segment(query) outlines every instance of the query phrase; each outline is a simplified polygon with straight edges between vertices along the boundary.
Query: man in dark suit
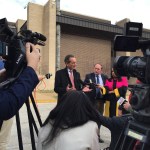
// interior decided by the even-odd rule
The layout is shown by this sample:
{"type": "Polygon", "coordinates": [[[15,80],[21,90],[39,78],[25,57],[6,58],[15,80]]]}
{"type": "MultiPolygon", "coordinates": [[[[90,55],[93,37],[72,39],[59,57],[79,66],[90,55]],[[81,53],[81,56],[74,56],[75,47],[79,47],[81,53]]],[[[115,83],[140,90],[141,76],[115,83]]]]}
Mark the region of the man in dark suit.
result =
{"type": "Polygon", "coordinates": [[[58,102],[59,102],[62,96],[69,90],[82,90],[86,92],[87,88],[83,90],[82,88],[83,86],[83,82],[80,78],[80,73],[76,71],[76,58],[72,55],[67,55],[64,60],[64,61],[66,65],[66,67],[65,68],[60,70],[56,72],[55,79],[54,91],[57,93],[58,93],[58,102]]]}
{"type": "MultiPolygon", "coordinates": [[[[107,75],[103,74],[102,71],[102,65],[100,64],[95,64],[94,67],[94,72],[86,75],[85,78],[84,82],[85,84],[90,83],[95,85],[95,87],[97,83],[98,84],[102,86],[104,86],[106,81],[106,79],[108,79],[107,75]]],[[[94,104],[101,114],[103,114],[104,110],[104,106],[105,100],[99,89],[95,88],[95,90],[94,94],[91,95],[93,95],[92,100],[93,104],[94,104]]]]}
{"type": "MultiPolygon", "coordinates": [[[[103,96],[98,88],[96,88],[96,84],[98,84],[102,86],[104,86],[107,78],[109,78],[104,74],[102,72],[102,65],[97,63],[97,64],[94,65],[94,72],[86,75],[85,78],[84,83],[86,84],[91,83],[92,87],[94,85],[93,89],[91,93],[88,93],[89,96],[93,104],[103,116],[104,109],[104,106],[105,100],[104,96],[103,96]]],[[[100,137],[100,142],[102,143],[104,142],[100,137]]]]}

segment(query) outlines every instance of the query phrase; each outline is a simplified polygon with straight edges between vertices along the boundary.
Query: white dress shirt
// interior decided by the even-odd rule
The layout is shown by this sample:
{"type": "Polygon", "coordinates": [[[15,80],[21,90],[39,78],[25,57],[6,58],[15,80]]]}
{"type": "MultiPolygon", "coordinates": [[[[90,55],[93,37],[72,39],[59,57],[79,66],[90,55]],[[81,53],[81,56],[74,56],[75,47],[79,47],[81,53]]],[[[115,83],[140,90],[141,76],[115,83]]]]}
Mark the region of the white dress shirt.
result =
{"type": "MultiPolygon", "coordinates": [[[[101,75],[98,75],[98,76],[100,83],[101,86],[105,86],[104,85],[101,75]]],[[[97,84],[97,78],[95,74],[95,79],[97,84]]]]}

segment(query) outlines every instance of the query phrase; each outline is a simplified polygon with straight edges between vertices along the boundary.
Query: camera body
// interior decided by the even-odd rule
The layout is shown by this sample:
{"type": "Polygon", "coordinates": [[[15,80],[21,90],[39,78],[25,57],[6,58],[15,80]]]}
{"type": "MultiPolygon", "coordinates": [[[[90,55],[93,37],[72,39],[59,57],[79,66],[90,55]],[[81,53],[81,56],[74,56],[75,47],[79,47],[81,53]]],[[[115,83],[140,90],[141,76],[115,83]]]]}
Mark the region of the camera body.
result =
{"type": "MultiPolygon", "coordinates": [[[[45,45],[44,41],[46,41],[46,37],[45,36],[41,34],[36,32],[32,32],[31,30],[22,30],[17,33],[16,33],[9,28],[8,23],[6,18],[2,18],[4,19],[0,19],[0,55],[4,60],[4,67],[6,70],[6,76],[4,80],[0,84],[0,88],[4,88],[6,87],[17,79],[22,71],[23,71],[27,64],[26,62],[25,51],[25,46],[26,42],[29,42],[34,44],[35,45],[37,44],[43,46],[45,45]]],[[[32,49],[31,50],[32,52],[32,49]]]]}
{"type": "Polygon", "coordinates": [[[118,76],[136,77],[141,83],[134,85],[129,85],[132,95],[130,102],[131,105],[134,111],[133,112],[133,116],[139,121],[146,122],[150,123],[150,72],[150,40],[146,40],[142,39],[142,23],[129,22],[125,24],[124,33],[124,35],[119,35],[115,37],[114,42],[114,51],[136,52],[136,50],[141,49],[142,53],[143,53],[143,57],[139,56],[118,56],[115,58],[113,67],[114,67],[115,74],[120,75],[118,76]]]}

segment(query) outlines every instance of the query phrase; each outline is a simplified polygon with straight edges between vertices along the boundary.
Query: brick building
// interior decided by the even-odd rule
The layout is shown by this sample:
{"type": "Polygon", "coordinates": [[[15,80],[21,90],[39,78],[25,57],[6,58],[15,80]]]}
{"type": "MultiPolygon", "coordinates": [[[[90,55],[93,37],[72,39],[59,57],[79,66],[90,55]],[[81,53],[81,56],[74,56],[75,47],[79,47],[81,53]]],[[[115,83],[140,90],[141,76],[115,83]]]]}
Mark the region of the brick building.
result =
{"type": "MultiPolygon", "coordinates": [[[[116,55],[128,56],[137,55],[141,55],[140,50],[135,53],[125,52],[113,52],[113,43],[115,35],[123,34],[123,26],[125,22],[130,21],[127,19],[122,20],[116,23],[116,25],[112,25],[109,20],[99,19],[63,11],[59,10],[59,3],[57,4],[58,1],[49,0],[44,6],[32,3],[29,3],[27,9],[27,21],[17,20],[17,26],[18,30],[22,25],[22,28],[29,29],[34,32],[38,32],[43,34],[47,37],[46,46],[40,47],[42,55],[41,63],[39,69],[39,74],[45,74],[49,72],[53,74],[50,80],[46,80],[47,84],[46,90],[50,90],[53,89],[55,73],[58,69],[64,68],[64,57],[68,54],[72,54],[76,56],[77,60],[77,69],[80,73],[83,80],[86,73],[91,72],[94,64],[97,63],[101,63],[103,66],[103,72],[109,75],[112,65],[113,60],[116,55]]],[[[150,38],[150,33],[148,30],[144,30],[142,36],[145,38],[150,38]]]]}

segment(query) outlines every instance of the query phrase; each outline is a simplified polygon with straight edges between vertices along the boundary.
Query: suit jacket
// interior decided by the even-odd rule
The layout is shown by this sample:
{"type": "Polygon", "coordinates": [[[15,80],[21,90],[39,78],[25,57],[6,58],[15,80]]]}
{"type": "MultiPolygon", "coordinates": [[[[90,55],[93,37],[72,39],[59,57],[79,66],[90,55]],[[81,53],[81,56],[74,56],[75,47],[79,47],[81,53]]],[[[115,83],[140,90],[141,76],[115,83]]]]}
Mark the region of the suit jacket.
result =
{"type": "MultiPolygon", "coordinates": [[[[68,85],[68,83],[71,87],[72,86],[69,76],[67,68],[63,68],[65,69],[62,69],[56,72],[55,79],[54,91],[57,93],[58,93],[58,101],[60,100],[63,95],[67,92],[66,89],[66,88],[68,85]]],[[[81,90],[82,88],[82,81],[81,81],[79,72],[78,72],[75,70],[73,70],[73,74],[74,78],[75,87],[77,90],[81,90]]]]}
{"type": "MultiPolygon", "coordinates": [[[[91,74],[87,74],[85,78],[85,82],[84,80],[85,83],[90,83],[90,78],[94,84],[95,82],[96,84],[95,75],[94,73],[89,73],[91,74]]],[[[106,75],[102,74],[101,75],[103,82],[104,86],[107,78],[108,80],[108,77],[106,75]]]]}
{"type": "MultiPolygon", "coordinates": [[[[95,74],[93,73],[89,73],[91,74],[87,74],[85,77],[84,83],[87,84],[91,83],[90,82],[91,79],[92,83],[96,83],[95,76],[95,74]]],[[[92,90],[93,89],[91,93],[87,93],[93,103],[94,103],[94,99],[96,99],[96,89],[94,85],[91,85],[92,90]]],[[[107,78],[108,80],[108,77],[106,75],[102,74],[101,75],[103,82],[104,86],[107,78]]]]}

